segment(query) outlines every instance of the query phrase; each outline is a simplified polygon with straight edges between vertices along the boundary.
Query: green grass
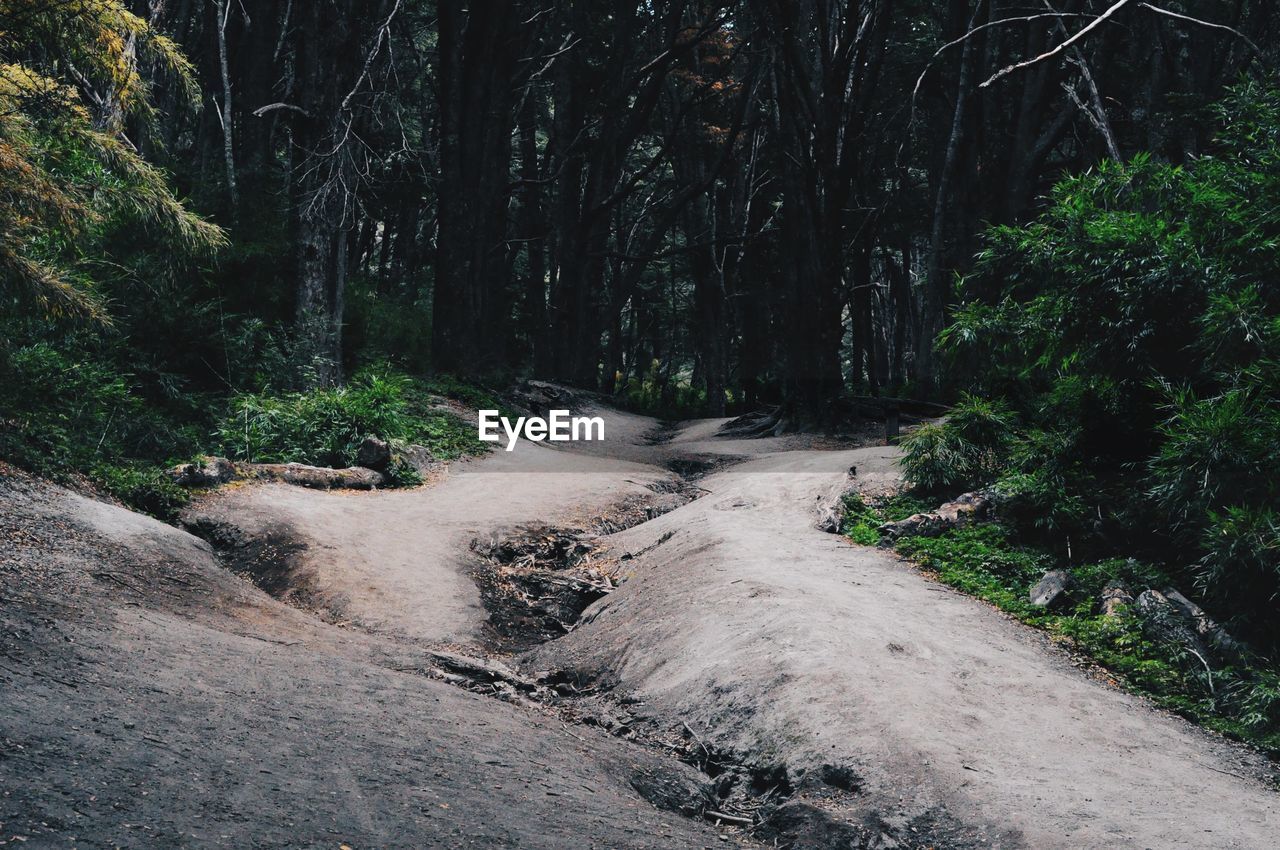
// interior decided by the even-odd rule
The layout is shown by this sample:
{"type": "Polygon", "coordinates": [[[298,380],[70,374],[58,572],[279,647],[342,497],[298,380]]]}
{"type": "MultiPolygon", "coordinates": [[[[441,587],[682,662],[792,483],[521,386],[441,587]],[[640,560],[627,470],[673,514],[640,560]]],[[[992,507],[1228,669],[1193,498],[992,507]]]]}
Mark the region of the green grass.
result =
{"type": "MultiPolygon", "coordinates": [[[[1103,616],[1098,598],[1102,590],[1110,581],[1124,581],[1135,594],[1148,587],[1166,587],[1169,578],[1155,567],[1130,559],[1118,558],[1069,567],[1075,581],[1069,606],[1049,611],[1031,606],[1028,591],[1048,569],[1066,567],[1048,551],[1020,544],[1012,532],[996,522],[949,530],[936,538],[908,537],[897,541],[896,551],[931,572],[937,580],[989,603],[1032,627],[1043,629],[1074,652],[1107,670],[1118,684],[1208,728],[1249,743],[1273,755],[1280,754],[1280,672],[1261,658],[1249,667],[1206,670],[1201,661],[1178,647],[1149,640],[1136,615],[1103,616]]],[[[878,544],[878,526],[933,506],[907,495],[868,503],[857,496],[846,497],[843,533],[861,546],[878,544]]]]}

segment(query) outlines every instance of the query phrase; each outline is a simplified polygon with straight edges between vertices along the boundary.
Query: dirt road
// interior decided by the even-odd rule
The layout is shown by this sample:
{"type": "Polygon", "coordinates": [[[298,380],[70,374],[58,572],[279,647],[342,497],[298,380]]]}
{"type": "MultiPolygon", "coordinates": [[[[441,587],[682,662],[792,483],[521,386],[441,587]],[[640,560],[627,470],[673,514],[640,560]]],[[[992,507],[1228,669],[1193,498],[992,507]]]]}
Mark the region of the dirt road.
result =
{"type": "Polygon", "coordinates": [[[725,440],[711,421],[662,432],[652,420],[609,412],[609,441],[564,451],[535,445],[452,466],[445,481],[409,492],[326,494],[274,485],[229,488],[193,508],[186,522],[219,543],[225,562],[193,535],[10,473],[0,478],[1,580],[0,838],[22,835],[30,847],[702,847],[741,843],[801,847],[1270,847],[1280,830],[1280,797],[1264,785],[1265,761],[1090,678],[1038,635],[918,575],[888,553],[853,546],[814,527],[819,509],[848,485],[851,466],[864,486],[887,486],[895,476],[890,449],[841,447],[802,438],[725,440]],[[672,469],[696,474],[700,498],[593,543],[623,579],[569,634],[507,661],[541,684],[521,695],[504,683],[488,686],[434,670],[431,649],[490,654],[493,611],[475,581],[480,561],[471,541],[535,523],[590,529],[593,519],[669,494],[672,469]],[[256,573],[276,599],[226,570],[225,558],[256,573]]]}

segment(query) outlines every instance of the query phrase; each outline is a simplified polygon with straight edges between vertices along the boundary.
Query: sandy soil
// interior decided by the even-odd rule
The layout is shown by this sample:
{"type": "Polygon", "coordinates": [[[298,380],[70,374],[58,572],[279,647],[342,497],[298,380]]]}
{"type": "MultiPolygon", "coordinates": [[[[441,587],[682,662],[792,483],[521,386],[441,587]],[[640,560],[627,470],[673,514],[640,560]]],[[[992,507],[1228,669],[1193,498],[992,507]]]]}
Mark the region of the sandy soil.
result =
{"type": "Polygon", "coordinates": [[[235,556],[269,564],[258,578],[290,606],[226,571],[206,543],[181,531],[10,473],[0,479],[2,561],[0,839],[17,833],[50,846],[459,847],[697,847],[752,840],[740,829],[719,830],[669,810],[672,803],[741,775],[734,793],[772,813],[755,838],[790,847],[1270,847],[1280,830],[1280,797],[1263,784],[1264,760],[1089,677],[1038,634],[930,581],[882,550],[855,547],[814,527],[819,510],[849,485],[852,466],[862,487],[889,487],[896,476],[892,449],[850,449],[812,438],[719,440],[717,420],[666,429],[643,417],[607,412],[609,441],[565,450],[536,444],[451,467],[445,480],[413,491],[337,495],[271,485],[228,489],[196,505],[185,519],[235,556]],[[593,686],[591,699],[626,710],[644,734],[631,743],[575,723],[548,706],[514,706],[417,675],[423,651],[444,645],[480,653],[489,615],[473,580],[472,540],[529,522],[583,524],[623,500],[649,497],[673,468],[695,476],[704,497],[604,540],[627,580],[587,611],[576,630],[521,657],[521,667],[593,686]],[[684,741],[706,774],[682,764],[655,741],[684,741]]]}

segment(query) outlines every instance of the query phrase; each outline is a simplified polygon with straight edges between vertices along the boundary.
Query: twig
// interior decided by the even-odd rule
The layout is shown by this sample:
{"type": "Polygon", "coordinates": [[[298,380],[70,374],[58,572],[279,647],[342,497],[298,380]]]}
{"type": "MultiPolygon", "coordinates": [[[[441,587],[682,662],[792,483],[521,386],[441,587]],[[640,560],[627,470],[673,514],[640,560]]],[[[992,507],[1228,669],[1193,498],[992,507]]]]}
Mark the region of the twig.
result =
{"type": "Polygon", "coordinates": [[[297,112],[308,118],[312,117],[311,113],[303,107],[283,102],[278,102],[263,106],[253,111],[253,115],[257,117],[261,117],[269,112],[282,109],[297,112]]]}
{"type": "Polygon", "coordinates": [[[714,810],[706,810],[703,815],[710,819],[743,826],[752,826],[756,823],[753,818],[727,814],[714,810]]]}

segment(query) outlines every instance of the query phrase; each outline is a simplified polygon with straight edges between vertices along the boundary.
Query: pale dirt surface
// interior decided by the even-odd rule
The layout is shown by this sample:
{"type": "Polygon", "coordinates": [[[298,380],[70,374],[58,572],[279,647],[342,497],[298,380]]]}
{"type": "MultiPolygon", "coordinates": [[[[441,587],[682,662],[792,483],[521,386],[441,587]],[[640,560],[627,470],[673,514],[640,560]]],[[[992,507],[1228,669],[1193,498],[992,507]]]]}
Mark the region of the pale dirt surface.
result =
{"type": "Polygon", "coordinates": [[[697,847],[726,844],[706,823],[656,808],[635,792],[638,772],[678,786],[706,780],[655,746],[622,741],[581,725],[564,726],[551,710],[513,706],[406,672],[424,648],[449,644],[479,652],[487,615],[471,577],[470,539],[531,521],[578,523],[670,476],[668,466],[696,476],[704,497],[605,540],[628,580],[587,611],[579,628],[519,659],[525,671],[566,671],[639,717],[654,739],[692,734],[704,751],[764,776],[758,795],[784,803],[760,837],[768,845],[803,847],[1274,847],[1280,830],[1280,796],[1263,785],[1264,760],[1087,676],[1041,636],[916,573],[889,553],[852,545],[814,528],[819,509],[852,483],[873,491],[893,485],[892,449],[831,449],[833,441],[809,438],[718,440],[719,420],[665,428],[644,417],[608,412],[608,442],[564,449],[530,445],[451,468],[444,481],[413,490],[343,495],[260,484],[221,492],[189,512],[256,544],[288,542],[289,575],[305,589],[284,606],[220,566],[206,543],[180,531],[13,475],[0,480],[3,597],[0,833],[48,837],[46,846],[449,847],[697,847]]]}
{"type": "Polygon", "coordinates": [[[204,542],[163,524],[0,469],[0,842],[28,848],[189,847],[280,848],[652,848],[729,846],[709,824],[656,808],[634,789],[696,789],[705,782],[692,768],[587,727],[568,728],[545,710],[518,707],[397,669],[415,667],[414,647],[334,627],[273,600],[219,566],[204,542]]]}
{"type": "Polygon", "coordinates": [[[841,452],[785,452],[762,457],[701,480],[704,498],[611,538],[612,546],[635,553],[632,579],[584,613],[584,625],[526,659],[531,666],[576,669],[642,701],[658,722],[687,723],[708,743],[765,766],[783,766],[796,784],[830,766],[852,770],[859,790],[832,806],[852,820],[872,818],[894,827],[928,819],[943,844],[986,841],[989,846],[1068,847],[1274,847],[1280,832],[1280,796],[1260,783],[1264,760],[1085,675],[1035,632],[1007,620],[988,607],[923,578],[893,556],[815,530],[816,504],[845,487],[845,470],[854,465],[861,480],[878,484],[893,475],[893,449],[867,448],[841,452]]]}
{"type": "Polygon", "coordinates": [[[481,458],[451,464],[440,482],[420,489],[375,492],[317,491],[277,484],[226,488],[188,510],[183,522],[234,526],[253,538],[274,532],[303,541],[306,549],[297,555],[295,582],[306,586],[309,607],[324,611],[328,620],[349,623],[366,631],[434,643],[465,643],[477,641],[486,616],[477,587],[468,574],[469,542],[502,527],[532,522],[573,523],[625,497],[652,494],[644,485],[668,476],[652,467],[607,459],[573,457],[571,470],[565,470],[565,453],[522,442],[514,452],[499,450],[481,458]]]}

